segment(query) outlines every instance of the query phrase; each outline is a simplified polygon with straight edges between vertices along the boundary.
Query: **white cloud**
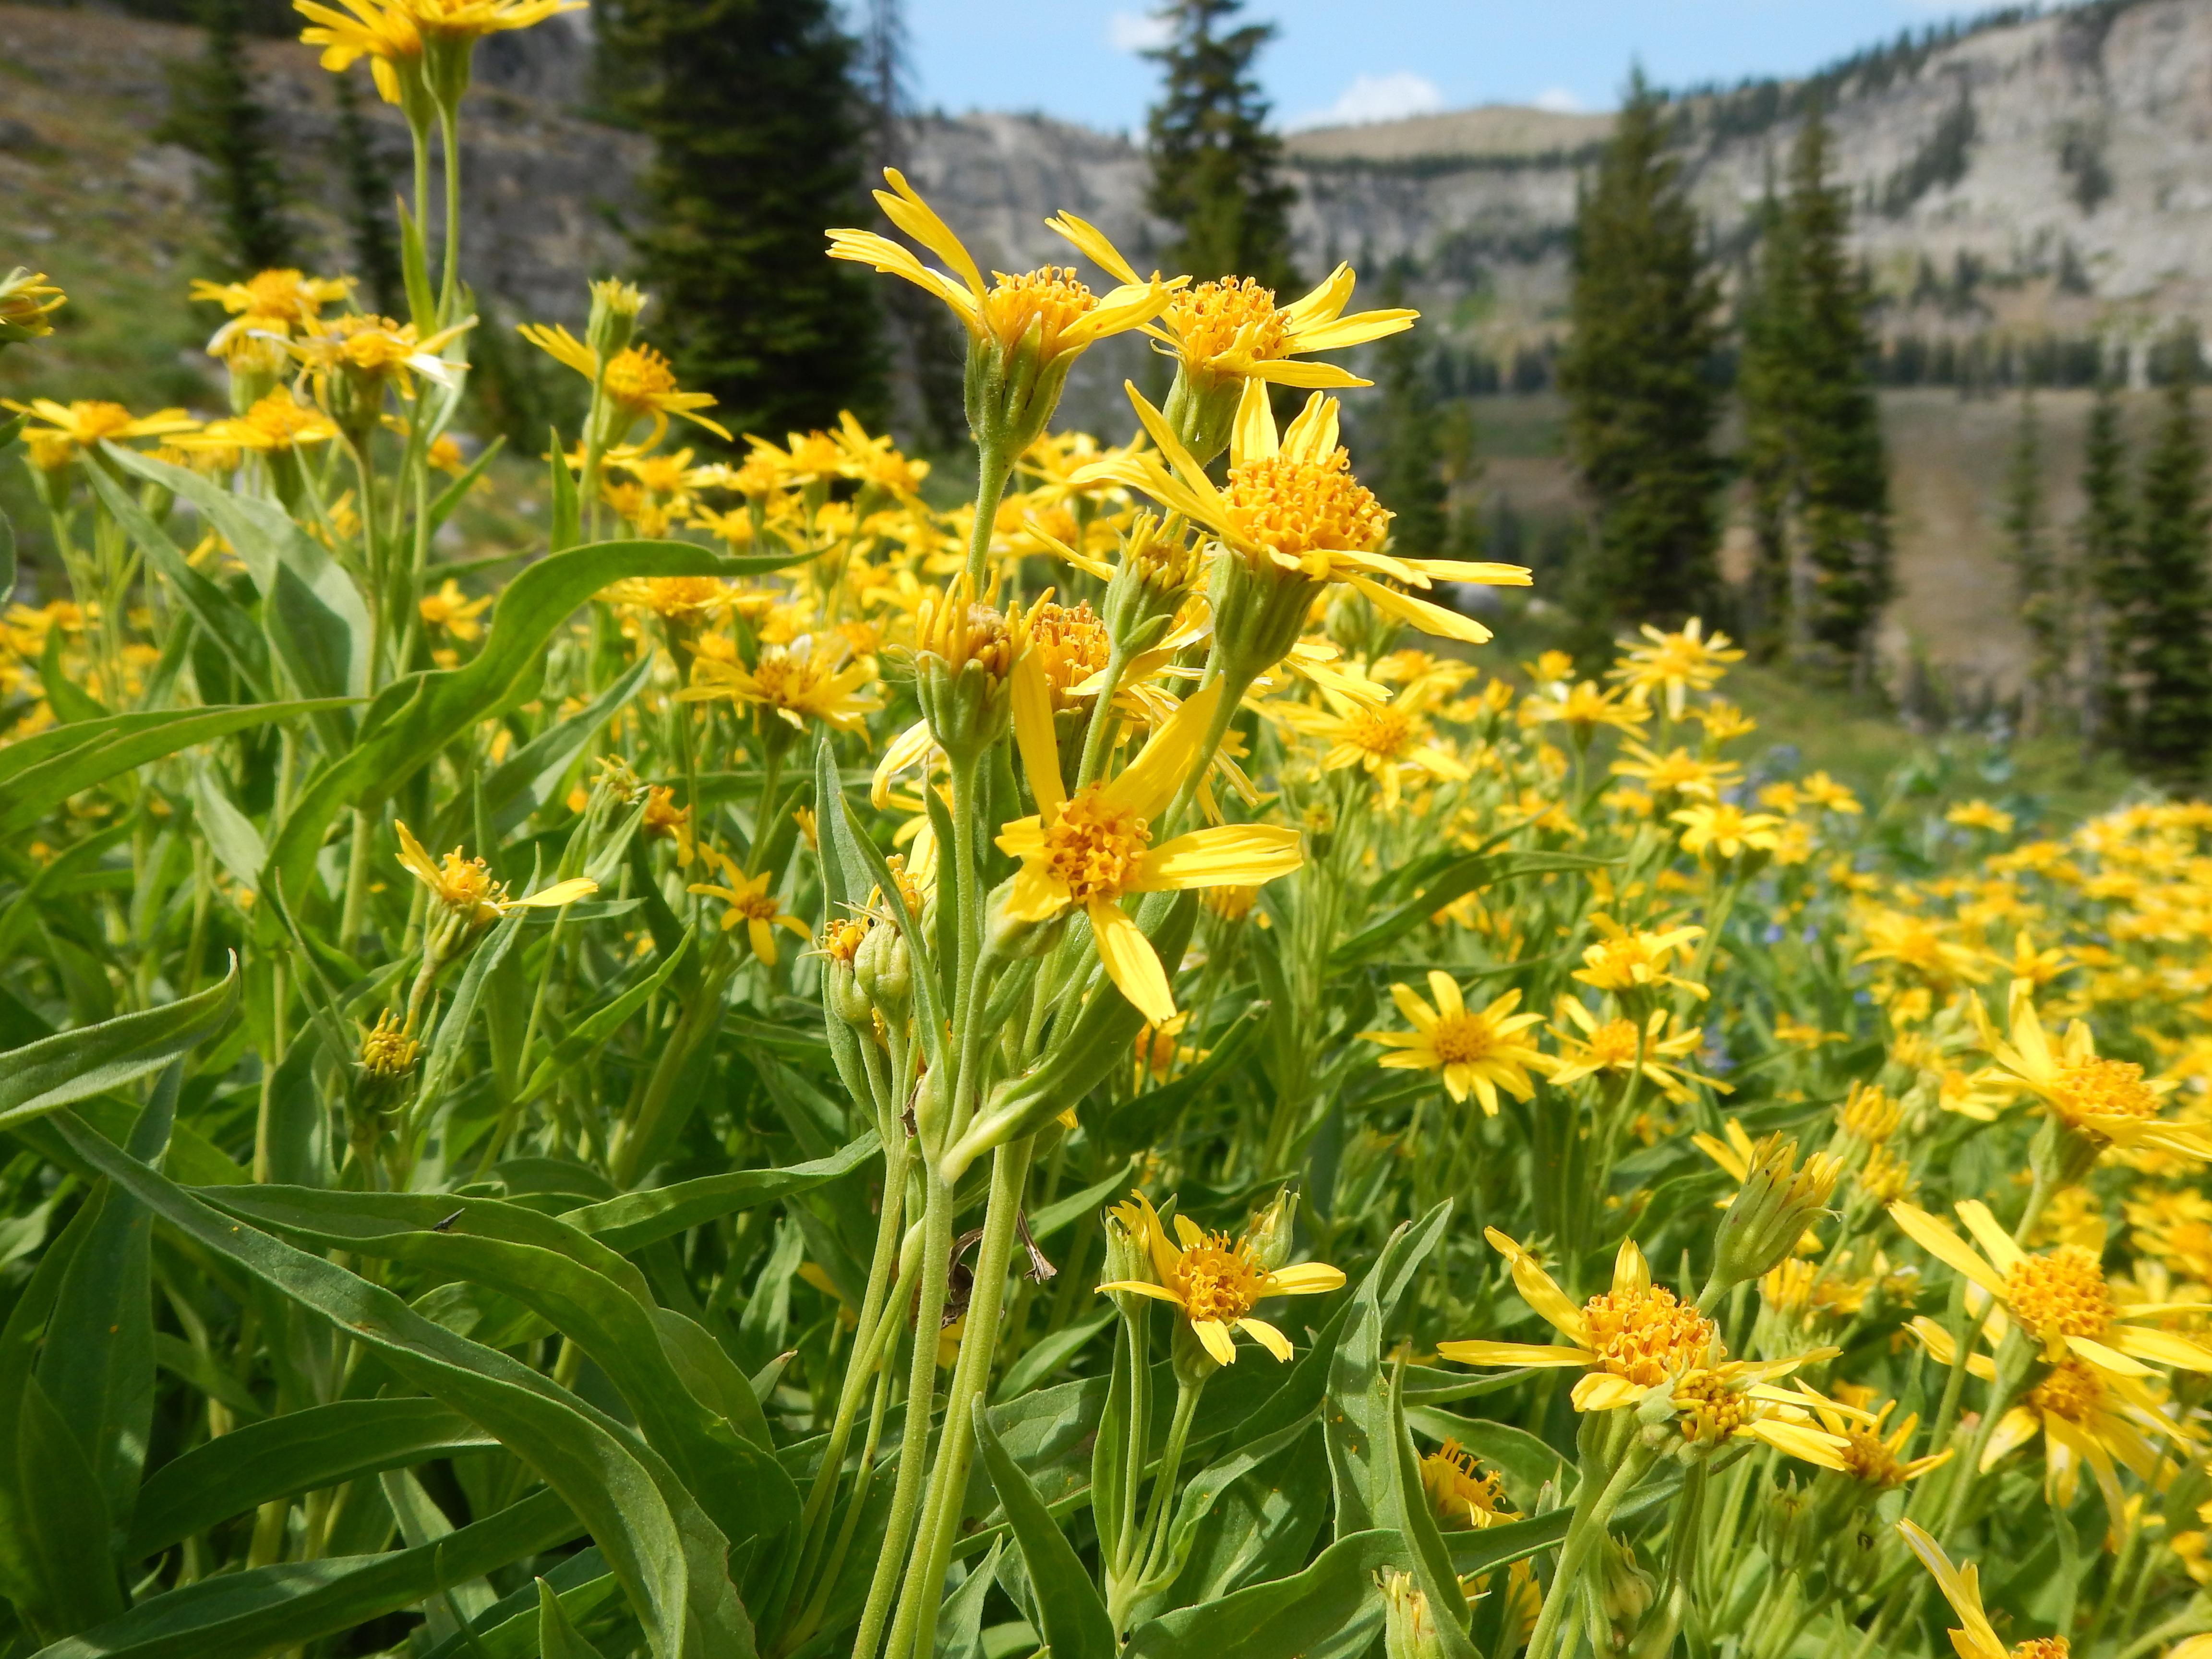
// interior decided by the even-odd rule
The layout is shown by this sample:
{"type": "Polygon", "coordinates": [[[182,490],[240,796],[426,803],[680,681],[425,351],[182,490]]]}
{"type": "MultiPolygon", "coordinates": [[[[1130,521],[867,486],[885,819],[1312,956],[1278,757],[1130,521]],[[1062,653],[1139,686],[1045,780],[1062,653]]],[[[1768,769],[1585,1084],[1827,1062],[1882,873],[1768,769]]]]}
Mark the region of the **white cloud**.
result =
{"type": "Polygon", "coordinates": [[[1173,23],[1169,18],[1151,14],[1116,11],[1110,15],[1108,24],[1108,42],[1115,51],[1132,53],[1164,47],[1172,39],[1173,23]]]}
{"type": "Polygon", "coordinates": [[[1439,112],[1446,106],[1441,89],[1426,77],[1407,70],[1380,75],[1358,74],[1331,107],[1306,115],[1289,124],[1293,129],[1331,125],[1370,124],[1439,112]]]}
{"type": "Polygon", "coordinates": [[[1534,107],[1552,112],[1571,114],[1587,112],[1589,106],[1571,91],[1563,88],[1554,88],[1540,92],[1530,100],[1534,107]]]}

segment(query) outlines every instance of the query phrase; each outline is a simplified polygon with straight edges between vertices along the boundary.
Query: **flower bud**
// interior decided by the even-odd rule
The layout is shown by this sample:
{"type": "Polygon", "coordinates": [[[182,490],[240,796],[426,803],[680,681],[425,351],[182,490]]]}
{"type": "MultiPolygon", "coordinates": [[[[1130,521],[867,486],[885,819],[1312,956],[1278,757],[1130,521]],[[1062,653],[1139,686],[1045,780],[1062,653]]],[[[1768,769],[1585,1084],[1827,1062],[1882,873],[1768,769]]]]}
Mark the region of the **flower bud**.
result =
{"type": "Polygon", "coordinates": [[[1285,1264],[1291,1254],[1299,1198],[1297,1194],[1286,1187],[1280,1188],[1273,1200],[1254,1217],[1243,1236],[1252,1247],[1254,1258],[1263,1271],[1271,1273],[1285,1264]]]}
{"type": "Polygon", "coordinates": [[[1202,466],[1210,462],[1228,447],[1244,386],[1242,378],[1218,379],[1211,385],[1195,385],[1187,365],[1179,368],[1162,411],[1176,437],[1202,466]]]}
{"type": "Polygon", "coordinates": [[[1197,552],[1180,533],[1171,539],[1162,537],[1163,522],[1156,514],[1139,514],[1124,535],[1118,561],[1100,605],[1100,614],[1113,645],[1127,656],[1152,648],[1166,633],[1203,567],[1197,552]]]}
{"type": "Polygon", "coordinates": [[[1386,1659],[1441,1659],[1443,1650],[1425,1597],[1411,1574],[1386,1570],[1379,1577],[1387,1613],[1384,1637],[1386,1659]]]}
{"type": "Polygon", "coordinates": [[[1760,1141],[1753,1150],[1744,1183],[1723,1218],[1717,1233],[1714,1285],[1723,1289],[1758,1278],[1790,1257],[1808,1226],[1823,1212],[1844,1167],[1840,1159],[1825,1152],[1814,1154],[1801,1168],[1796,1164],[1797,1144],[1777,1133],[1760,1141]]]}
{"type": "Polygon", "coordinates": [[[896,927],[879,921],[870,927],[854,960],[854,971],[864,993],[891,1018],[903,1018],[913,995],[911,954],[906,940],[896,927]]]}
{"type": "Polygon", "coordinates": [[[872,1031],[876,1011],[867,991],[859,983],[854,967],[833,957],[825,962],[823,974],[824,1002],[831,1013],[844,1024],[860,1030],[872,1031]]]}
{"type": "Polygon", "coordinates": [[[1595,1613],[1604,1623],[1590,1631],[1593,1644],[1601,1654],[1624,1651],[1636,1630],[1657,1600],[1657,1583],[1653,1575],[1638,1566],[1633,1543],[1623,1536],[1609,1535],[1600,1544],[1596,1565],[1597,1592],[1595,1613]]]}
{"type": "Polygon", "coordinates": [[[941,594],[926,595],[916,613],[916,694],[933,738],[956,763],[977,758],[1010,728],[1012,708],[1010,674],[1021,645],[1006,617],[987,602],[978,602],[964,574],[941,594]]]}
{"type": "Polygon", "coordinates": [[[1304,634],[1313,600],[1324,584],[1298,571],[1285,569],[1270,561],[1250,561],[1224,546],[1215,553],[1208,584],[1216,647],[1222,667],[1232,684],[1243,684],[1280,662],[1304,634]]]}
{"type": "Polygon", "coordinates": [[[638,318],[648,297],[634,286],[612,278],[591,283],[592,301],[586,342],[602,362],[618,355],[630,343],[638,318]]]}

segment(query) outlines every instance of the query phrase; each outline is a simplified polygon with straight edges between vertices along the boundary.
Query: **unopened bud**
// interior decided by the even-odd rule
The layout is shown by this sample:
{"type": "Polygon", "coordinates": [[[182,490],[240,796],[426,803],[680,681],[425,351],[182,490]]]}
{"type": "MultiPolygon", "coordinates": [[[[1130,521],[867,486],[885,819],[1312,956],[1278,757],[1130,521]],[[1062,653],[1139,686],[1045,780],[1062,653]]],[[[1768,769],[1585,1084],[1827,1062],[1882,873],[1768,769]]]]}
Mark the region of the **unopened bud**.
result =
{"type": "Polygon", "coordinates": [[[636,321],[648,298],[638,288],[615,279],[605,279],[591,283],[592,301],[586,341],[599,360],[611,359],[628,347],[634,335],[636,321]]]}
{"type": "Polygon", "coordinates": [[[1386,1659],[1441,1659],[1443,1651],[1425,1593],[1420,1589],[1411,1574],[1386,1570],[1378,1577],[1387,1612],[1384,1637],[1386,1659]]]}
{"type": "Polygon", "coordinates": [[[1824,1212],[1844,1167],[1841,1160],[1823,1152],[1796,1165],[1797,1143],[1778,1133],[1768,1136],[1753,1147],[1742,1187],[1723,1218],[1717,1233],[1714,1284],[1723,1289],[1758,1278],[1790,1257],[1806,1231],[1824,1212]]]}
{"type": "Polygon", "coordinates": [[[870,927],[858,951],[853,966],[861,988],[877,1006],[894,1018],[902,1017],[911,1000],[913,991],[911,954],[906,940],[896,927],[879,921],[870,927]]]}
{"type": "Polygon", "coordinates": [[[1595,1641],[1599,1632],[1591,1633],[1600,1653],[1624,1650],[1634,1632],[1656,1601],[1657,1585],[1653,1575],[1638,1566],[1633,1543],[1624,1537],[1608,1536],[1600,1547],[1599,1575],[1599,1604],[1607,1627],[1605,1642],[1595,1641]]]}
{"type": "Polygon", "coordinates": [[[1254,1217],[1244,1236],[1261,1269],[1271,1273],[1288,1261],[1293,1242],[1298,1194],[1286,1187],[1280,1188],[1273,1200],[1254,1217]]]}

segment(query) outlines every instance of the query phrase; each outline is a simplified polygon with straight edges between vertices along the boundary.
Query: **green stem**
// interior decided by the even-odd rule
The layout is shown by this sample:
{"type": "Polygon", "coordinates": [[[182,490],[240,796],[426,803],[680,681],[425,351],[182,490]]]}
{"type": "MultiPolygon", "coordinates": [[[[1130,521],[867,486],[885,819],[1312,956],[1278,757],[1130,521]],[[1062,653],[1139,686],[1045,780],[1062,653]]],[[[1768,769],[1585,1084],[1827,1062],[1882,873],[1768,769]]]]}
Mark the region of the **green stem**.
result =
{"type": "Polygon", "coordinates": [[[1589,1553],[1604,1536],[1612,1515],[1641,1480],[1656,1455],[1639,1441],[1633,1443],[1605,1485],[1586,1509],[1578,1499],[1577,1513],[1563,1543],[1559,1567],[1527,1648],[1528,1659],[1547,1659],[1589,1553]]]}
{"type": "Polygon", "coordinates": [[[1014,457],[1006,453],[1003,441],[978,441],[978,480],[975,520],[972,526],[966,571],[975,600],[980,603],[986,590],[990,545],[995,526],[995,517],[1012,469],[1014,457]]]}

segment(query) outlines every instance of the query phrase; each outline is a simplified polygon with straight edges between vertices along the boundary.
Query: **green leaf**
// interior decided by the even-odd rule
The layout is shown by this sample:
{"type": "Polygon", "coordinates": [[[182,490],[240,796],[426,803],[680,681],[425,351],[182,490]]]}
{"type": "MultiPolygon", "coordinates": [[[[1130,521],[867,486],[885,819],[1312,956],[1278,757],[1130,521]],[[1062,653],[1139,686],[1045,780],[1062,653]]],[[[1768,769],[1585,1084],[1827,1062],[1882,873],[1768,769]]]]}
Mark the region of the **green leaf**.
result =
{"type": "Polygon", "coordinates": [[[1467,893],[1525,876],[1607,867],[1614,861],[1577,854],[1546,852],[1491,852],[1464,858],[1445,868],[1418,894],[1337,946],[1328,959],[1332,974],[1353,969],[1424,922],[1436,912],[1467,893]]]}
{"type": "Polygon", "coordinates": [[[489,465],[505,447],[506,438],[499,435],[483,446],[475,460],[440,493],[431,504],[427,516],[429,534],[434,535],[483,477],[489,465]]]}
{"type": "Polygon", "coordinates": [[[147,763],[246,728],[346,706],[343,700],[175,709],[118,714],[58,726],[0,749],[0,835],[14,835],[31,827],[72,796],[147,763]]]}
{"type": "Polygon", "coordinates": [[[1446,1200],[1418,1222],[1400,1224],[1352,1298],[1351,1317],[1332,1361],[1325,1413],[1337,1507],[1335,1527],[1339,1538],[1382,1524],[1396,1480],[1390,1416],[1390,1380],[1382,1358],[1387,1329],[1423,1261],[1440,1241],[1452,1205],[1446,1200]]]}
{"type": "Polygon", "coordinates": [[[112,1090],[160,1068],[228,1023],[237,1005],[240,983],[236,962],[221,982],[191,997],[153,1009],[68,1031],[0,1054],[0,1128],[13,1127],[69,1104],[112,1090]]]}
{"type": "Polygon", "coordinates": [[[746,1170],[702,1177],[622,1196],[564,1212],[562,1221],[626,1255],[659,1240],[727,1215],[809,1190],[851,1173],[880,1150],[877,1133],[871,1129],[828,1158],[782,1169],[746,1170]]]}
{"type": "Polygon", "coordinates": [[[197,827],[222,866],[240,885],[250,890],[259,879],[266,852],[262,837],[252,821],[228,799],[210,766],[202,765],[195,773],[193,794],[197,827]]]}
{"type": "Polygon", "coordinates": [[[1301,1574],[1247,1588],[1215,1601],[1166,1613],[1137,1626],[1123,1652],[1123,1659],[1346,1659],[1363,1651],[1381,1630],[1384,1613],[1376,1579],[1379,1571],[1401,1565],[1405,1546],[1395,1533],[1385,1529],[1356,1533],[1340,1539],[1301,1574]]]}
{"type": "Polygon", "coordinates": [[[434,1595],[446,1587],[568,1541],[586,1530],[554,1492],[541,1491],[489,1517],[416,1548],[275,1565],[221,1575],[146,1600],[120,1616],[41,1650],[36,1659],[248,1659],[344,1632],[434,1595]]]}
{"type": "Polygon", "coordinates": [[[112,1516],[94,1463],[34,1376],[26,1379],[17,1424],[14,1476],[21,1494],[30,1547],[37,1565],[46,1611],[58,1633],[77,1630],[113,1617],[125,1605],[113,1561],[112,1516]]]}
{"type": "Polygon", "coordinates": [[[204,633],[216,642],[255,702],[270,702],[276,700],[270,675],[268,641],[255,617],[225,589],[192,567],[184,554],[131,495],[101,467],[90,465],[83,470],[100,499],[204,633]]]}
{"type": "Polygon", "coordinates": [[[18,579],[18,564],[16,540],[11,520],[3,510],[0,510],[0,595],[12,595],[18,579]]]}
{"type": "Polygon", "coordinates": [[[498,1443],[464,1415],[431,1398],[405,1397],[343,1401],[304,1409],[236,1429],[173,1459],[146,1481],[139,1497],[125,1559],[137,1561],[269,1501],[498,1443]]]}
{"type": "Polygon", "coordinates": [[[581,1018],[537,1066],[517,1097],[517,1105],[526,1105],[550,1087],[562,1075],[573,1073],[613,1036],[639,1007],[660,990],[678,968],[693,940],[693,932],[687,930],[673,951],[668,954],[650,974],[581,1018]]]}
{"type": "Polygon", "coordinates": [[[599,1650],[578,1632],[563,1608],[560,1597],[544,1577],[535,1580],[539,1599],[539,1652],[542,1659],[604,1659],[599,1650]]]}
{"type": "Polygon", "coordinates": [[[272,839],[267,885],[298,898],[313,880],[315,854],[331,823],[346,805],[368,805],[389,797],[440,752],[479,722],[531,699],[544,679],[545,642],[580,605],[613,581],[633,576],[749,576],[798,562],[797,558],[723,558],[686,543],[616,540],[552,555],[526,568],[503,590],[489,638],[477,655],[459,668],[413,673],[386,687],[363,713],[351,750],[326,760],[304,784],[299,798],[272,839]]]}
{"type": "MultiPolygon", "coordinates": [[[[53,1121],[75,1155],[131,1191],[188,1242],[228,1259],[300,1307],[331,1324],[413,1384],[476,1419],[548,1483],[605,1553],[660,1659],[704,1659],[708,1653],[751,1659],[751,1628],[727,1578],[726,1540],[662,1460],[621,1425],[520,1362],[455,1335],[407,1307],[398,1297],[319,1255],[295,1249],[221,1212],[127,1155],[67,1113],[53,1121]]],[[[309,1200],[326,1201],[337,1195],[307,1193],[309,1200]]],[[[236,1576],[210,1583],[236,1584],[236,1576]]]]}
{"type": "Polygon", "coordinates": [[[988,1594],[996,1577],[1004,1546],[1001,1540],[995,1542],[983,1561],[975,1566],[940,1608],[935,1643],[936,1659],[981,1659],[981,1620],[988,1594]]]}
{"type": "Polygon", "coordinates": [[[980,1398],[972,1407],[977,1449],[1009,1520],[1038,1604],[1044,1627],[1042,1632],[1055,1659],[1117,1659],[1117,1644],[1106,1607],[1083,1563],[1005,1447],[980,1398]]]}
{"type": "Polygon", "coordinates": [[[1168,1533],[1168,1556],[1158,1582],[1163,1586],[1174,1583],[1189,1560],[1200,1528],[1209,1521],[1216,1504],[1227,1489],[1245,1475],[1300,1441],[1313,1425],[1310,1415],[1243,1446],[1206,1468],[1190,1480],[1181,1495],[1168,1533]]]}
{"type": "Polygon", "coordinates": [[[320,698],[361,696],[369,690],[369,651],[372,631],[368,608],[351,576],[275,501],[241,495],[199,474],[113,443],[105,443],[101,453],[115,464],[193,503],[238,554],[262,599],[262,623],[295,689],[305,696],[320,698]]]}
{"type": "Polygon", "coordinates": [[[262,1186],[219,1189],[204,1195],[217,1206],[276,1231],[319,1246],[416,1265],[438,1279],[462,1279],[511,1296],[578,1344],[620,1391],[645,1437],[732,1542],[776,1530],[798,1515],[797,1492],[775,1460],[742,1438],[685,1387],[662,1342],[650,1293],[641,1273],[617,1252],[561,1221],[501,1200],[431,1194],[343,1193],[262,1186]]]}
{"type": "Polygon", "coordinates": [[[578,713],[552,726],[514,753],[484,780],[484,799],[493,829],[503,834],[515,828],[549,800],[562,779],[611,717],[630,701],[652,669],[657,653],[642,650],[637,663],[578,713]]]}

